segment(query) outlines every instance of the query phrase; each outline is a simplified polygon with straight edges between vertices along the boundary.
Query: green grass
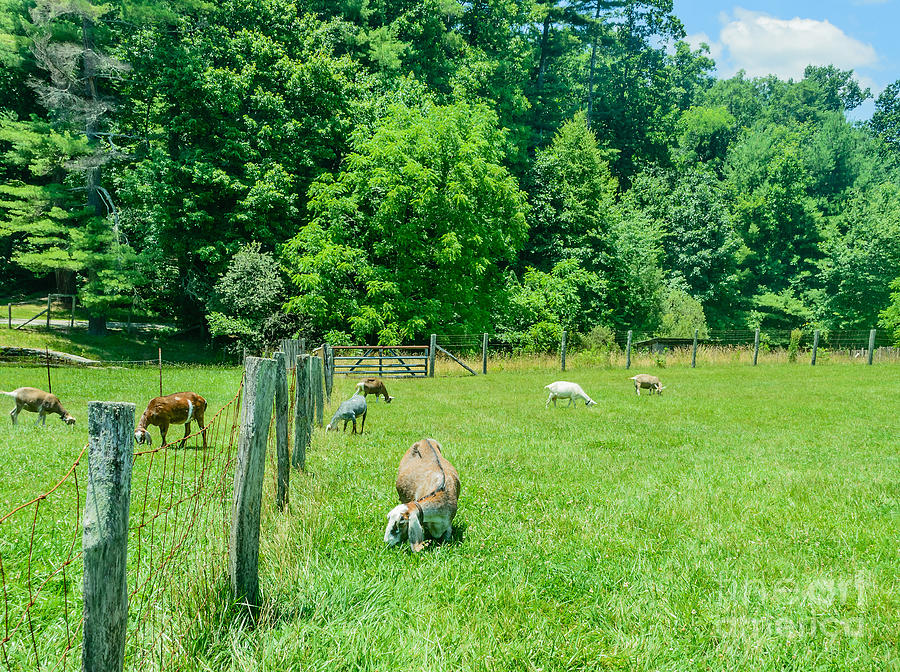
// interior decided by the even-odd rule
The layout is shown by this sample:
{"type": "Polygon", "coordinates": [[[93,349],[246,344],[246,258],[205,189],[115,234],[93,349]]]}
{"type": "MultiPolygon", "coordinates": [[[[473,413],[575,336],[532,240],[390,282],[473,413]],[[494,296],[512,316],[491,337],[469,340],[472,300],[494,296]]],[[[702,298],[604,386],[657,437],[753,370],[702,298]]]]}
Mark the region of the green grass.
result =
{"type": "MultiPolygon", "coordinates": [[[[220,347],[214,347],[194,339],[177,338],[154,332],[137,332],[132,335],[119,331],[111,331],[103,336],[91,335],[84,329],[65,330],[54,328],[48,332],[44,329],[7,330],[4,324],[0,324],[0,346],[24,347],[42,349],[46,348],[98,360],[113,361],[155,360],[158,356],[158,348],[162,348],[163,361],[205,364],[221,362],[227,357],[220,347]]],[[[235,357],[228,357],[233,362],[235,357]]]]}
{"type": "MultiPolygon", "coordinates": [[[[203,670],[599,670],[900,670],[900,456],[897,428],[900,366],[831,365],[813,368],[806,365],[726,366],[656,370],[667,387],[662,397],[636,396],[623,369],[511,370],[484,376],[387,382],[395,403],[371,403],[364,436],[315,433],[306,473],[292,473],[290,510],[282,515],[272,507],[271,474],[267,474],[260,560],[265,608],[255,628],[238,618],[226,599],[221,575],[203,578],[215,595],[184,587],[184,600],[172,606],[203,623],[192,631],[184,668],[203,670]],[[461,475],[462,491],[454,542],[413,555],[382,543],[387,511],[398,502],[393,484],[399,459],[412,442],[425,436],[436,438],[461,475]],[[599,404],[594,408],[544,408],[544,385],[556,379],[577,380],[599,404]]],[[[136,401],[139,413],[157,385],[153,370],[56,371],[53,385],[80,423],[71,431],[54,418],[46,428],[0,426],[0,503],[10,504],[44,488],[85,444],[85,402],[92,398],[136,401]]],[[[167,372],[168,389],[190,388],[205,395],[215,410],[234,392],[239,371],[198,368],[167,372]]],[[[0,369],[0,388],[42,383],[41,369],[0,369]]],[[[338,379],[332,405],[349,395],[356,380],[338,379]]],[[[0,526],[0,544],[12,544],[0,526]]]]}

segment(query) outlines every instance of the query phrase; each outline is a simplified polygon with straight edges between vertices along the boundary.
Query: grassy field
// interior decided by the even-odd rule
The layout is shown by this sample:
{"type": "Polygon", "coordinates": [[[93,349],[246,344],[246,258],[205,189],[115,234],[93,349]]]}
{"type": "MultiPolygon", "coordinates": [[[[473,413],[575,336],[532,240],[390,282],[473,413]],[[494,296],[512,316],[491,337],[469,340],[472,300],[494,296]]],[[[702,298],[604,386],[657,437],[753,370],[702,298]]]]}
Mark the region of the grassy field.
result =
{"type": "Polygon", "coordinates": [[[0,346],[9,346],[42,349],[47,348],[58,351],[104,361],[114,361],[155,360],[158,356],[158,348],[162,348],[163,361],[197,364],[220,363],[224,361],[234,362],[235,358],[223,352],[222,348],[217,348],[196,339],[179,338],[156,332],[139,332],[128,334],[122,331],[111,331],[103,336],[90,335],[86,329],[63,330],[54,328],[48,332],[42,329],[7,330],[4,323],[0,328],[0,346]]]}
{"type": "MultiPolygon", "coordinates": [[[[271,476],[267,476],[261,548],[261,582],[266,604],[259,625],[249,628],[223,598],[190,606],[203,626],[190,643],[188,668],[202,670],[839,670],[900,670],[900,446],[898,435],[900,365],[798,365],[675,367],[654,370],[668,387],[662,397],[636,396],[624,370],[605,368],[520,370],[512,363],[492,375],[388,382],[394,404],[370,403],[365,436],[315,433],[306,472],[292,474],[290,511],[279,515],[271,505],[271,476]],[[435,437],[461,474],[462,492],[454,542],[413,555],[383,544],[385,514],[397,501],[393,484],[399,459],[412,442],[424,436],[435,437]],[[545,409],[543,385],[560,378],[578,381],[599,405],[545,409]]],[[[73,430],[52,418],[46,428],[0,424],[0,507],[9,507],[49,485],[86,443],[85,405],[88,399],[130,400],[142,407],[156,391],[155,371],[111,370],[55,370],[54,387],[80,421],[73,430]]],[[[166,370],[167,390],[190,388],[206,395],[213,410],[229,399],[241,374],[235,369],[166,370]]],[[[42,369],[0,368],[0,389],[42,383],[42,369]]],[[[332,405],[350,394],[355,380],[338,379],[332,405]]],[[[2,548],[13,544],[0,527],[2,548]]]]}

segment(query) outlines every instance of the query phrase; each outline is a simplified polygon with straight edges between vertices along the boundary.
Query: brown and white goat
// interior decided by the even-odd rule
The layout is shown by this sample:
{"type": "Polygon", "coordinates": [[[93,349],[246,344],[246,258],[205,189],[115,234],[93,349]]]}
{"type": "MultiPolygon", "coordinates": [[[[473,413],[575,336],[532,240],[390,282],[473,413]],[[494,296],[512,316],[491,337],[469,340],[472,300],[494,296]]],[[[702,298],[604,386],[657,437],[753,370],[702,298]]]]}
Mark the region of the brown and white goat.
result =
{"type": "Polygon", "coordinates": [[[457,469],[443,457],[440,444],[433,439],[424,439],[411,446],[402,459],[398,471],[396,487],[401,503],[388,513],[388,521],[385,533],[385,542],[392,546],[408,541],[413,552],[420,551],[424,546],[425,533],[436,540],[447,541],[452,537],[452,521],[457,511],[460,488],[460,481],[457,469]]]}
{"type": "Polygon", "coordinates": [[[377,402],[379,395],[383,396],[386,403],[390,403],[394,398],[387,393],[386,388],[383,381],[378,378],[370,377],[362,380],[357,384],[355,394],[366,397],[370,394],[374,394],[377,402]]]}
{"type": "Polygon", "coordinates": [[[640,389],[642,388],[650,390],[649,394],[652,395],[655,391],[659,396],[664,388],[666,387],[662,385],[658,377],[647,374],[639,374],[629,379],[634,381],[636,393],[640,397],[640,389]]]}
{"type": "Polygon", "coordinates": [[[10,392],[0,391],[0,394],[12,397],[15,401],[16,407],[9,413],[15,426],[18,415],[22,409],[39,414],[38,422],[45,426],[47,413],[58,414],[67,425],[74,425],[76,420],[62,405],[57,396],[32,387],[22,387],[10,392]]]}
{"type": "Polygon", "coordinates": [[[193,392],[182,392],[154,398],[149,403],[141,417],[135,432],[135,438],[138,443],[146,443],[152,445],[150,434],[147,428],[151,425],[158,426],[160,430],[162,445],[166,445],[166,437],[170,424],[185,424],[185,433],[180,443],[181,447],[190,433],[190,423],[195,420],[201,429],[203,449],[207,449],[206,432],[204,425],[204,416],[207,406],[206,400],[201,396],[193,392]]]}

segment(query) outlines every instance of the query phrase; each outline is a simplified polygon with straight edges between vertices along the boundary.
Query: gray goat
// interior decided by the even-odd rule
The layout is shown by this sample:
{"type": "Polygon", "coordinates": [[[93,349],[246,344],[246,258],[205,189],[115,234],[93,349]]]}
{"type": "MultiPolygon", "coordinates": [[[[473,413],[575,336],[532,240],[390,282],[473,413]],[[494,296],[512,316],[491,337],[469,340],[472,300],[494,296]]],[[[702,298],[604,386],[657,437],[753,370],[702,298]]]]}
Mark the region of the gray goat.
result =
{"type": "Polygon", "coordinates": [[[362,420],[359,433],[362,434],[364,430],[365,421],[367,410],[367,406],[365,398],[359,395],[354,395],[348,400],[341,403],[329,423],[326,427],[326,431],[337,431],[337,421],[344,420],[343,431],[345,431],[348,422],[352,421],[353,425],[352,433],[356,435],[357,431],[356,419],[361,416],[362,420]]]}

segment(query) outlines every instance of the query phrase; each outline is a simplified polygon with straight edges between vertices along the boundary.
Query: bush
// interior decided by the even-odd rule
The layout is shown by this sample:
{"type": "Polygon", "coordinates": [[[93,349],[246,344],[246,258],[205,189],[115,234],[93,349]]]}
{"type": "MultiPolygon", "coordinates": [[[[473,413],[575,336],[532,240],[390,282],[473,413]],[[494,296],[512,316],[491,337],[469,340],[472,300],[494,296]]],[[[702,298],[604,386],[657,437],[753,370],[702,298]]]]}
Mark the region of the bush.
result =
{"type": "Polygon", "coordinates": [[[507,339],[513,343],[516,351],[524,354],[553,353],[559,350],[562,329],[558,324],[542,321],[530,326],[525,332],[507,335],[507,339]]]}
{"type": "Polygon", "coordinates": [[[708,332],[706,319],[702,304],[683,288],[672,283],[667,290],[662,302],[662,315],[661,322],[658,332],[661,336],[688,338],[693,337],[695,329],[699,331],[699,338],[708,338],[708,332]]]}
{"type": "Polygon", "coordinates": [[[794,329],[791,331],[790,342],[788,348],[788,360],[792,363],[796,362],[798,355],[800,342],[803,335],[803,329],[794,329]]]}
{"type": "Polygon", "coordinates": [[[210,305],[212,309],[207,317],[211,336],[216,337],[228,337],[233,339],[226,349],[238,352],[245,348],[258,352],[267,345],[263,332],[265,323],[277,311],[283,297],[283,285],[278,264],[272,255],[261,251],[260,244],[254,242],[243,247],[232,258],[225,273],[216,284],[210,305]]]}

